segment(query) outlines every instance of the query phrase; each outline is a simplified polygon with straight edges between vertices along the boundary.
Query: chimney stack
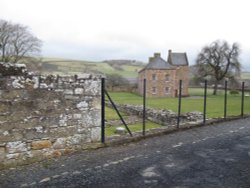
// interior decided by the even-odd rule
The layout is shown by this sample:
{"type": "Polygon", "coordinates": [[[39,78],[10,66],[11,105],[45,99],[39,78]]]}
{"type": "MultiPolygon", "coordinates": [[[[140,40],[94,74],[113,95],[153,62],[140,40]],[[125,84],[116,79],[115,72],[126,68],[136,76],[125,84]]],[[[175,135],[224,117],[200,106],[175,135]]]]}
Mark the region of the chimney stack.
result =
{"type": "Polygon", "coordinates": [[[149,63],[153,61],[154,57],[149,57],[149,63]]]}
{"type": "Polygon", "coordinates": [[[172,66],[172,60],[171,56],[172,50],[170,48],[168,51],[168,60],[167,60],[172,66]]]}
{"type": "Polygon", "coordinates": [[[154,53],[154,57],[157,58],[157,57],[161,57],[161,54],[159,53],[154,53]]]}

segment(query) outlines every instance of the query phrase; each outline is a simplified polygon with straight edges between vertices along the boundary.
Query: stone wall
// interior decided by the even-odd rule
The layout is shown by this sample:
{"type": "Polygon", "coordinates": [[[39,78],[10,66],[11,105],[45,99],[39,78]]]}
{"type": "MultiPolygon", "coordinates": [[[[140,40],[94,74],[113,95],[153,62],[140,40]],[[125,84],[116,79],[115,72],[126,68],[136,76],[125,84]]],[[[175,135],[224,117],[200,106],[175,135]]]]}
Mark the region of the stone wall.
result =
{"type": "Polygon", "coordinates": [[[67,77],[51,76],[34,76],[28,75],[24,77],[20,76],[11,76],[2,78],[1,82],[0,97],[0,167],[16,164],[22,164],[43,159],[49,157],[55,157],[79,149],[87,143],[96,142],[100,141],[101,126],[100,101],[101,91],[100,89],[101,81],[100,77],[95,77],[88,75],[67,77]]]}
{"type": "Polygon", "coordinates": [[[178,66],[176,72],[176,81],[175,79],[176,85],[176,90],[179,90],[179,80],[182,80],[182,96],[188,96],[189,94],[188,90],[189,84],[189,67],[187,66],[178,66]]]}
{"type": "Polygon", "coordinates": [[[179,66],[174,69],[146,69],[140,72],[138,76],[138,91],[140,95],[143,95],[143,79],[145,78],[147,82],[146,85],[146,95],[149,97],[174,97],[178,96],[179,90],[179,80],[182,80],[182,96],[188,96],[189,94],[188,90],[189,84],[189,67],[187,66],[179,66]],[[152,75],[156,75],[156,80],[152,80],[152,75]],[[168,75],[170,80],[166,80],[166,75],[168,75]],[[153,88],[157,89],[155,90],[157,91],[153,92],[153,88]],[[168,88],[168,90],[165,89],[168,88]]]}
{"type": "Polygon", "coordinates": [[[147,82],[146,85],[146,95],[149,97],[175,97],[176,81],[175,83],[176,77],[176,70],[174,69],[165,70],[155,69],[146,69],[140,73],[139,72],[138,80],[139,78],[138,88],[140,95],[143,95],[143,79],[145,78],[147,82]],[[152,79],[152,75],[156,75],[156,80],[154,80],[152,79]],[[165,77],[167,75],[169,76],[169,80],[167,80],[166,82],[165,77]],[[166,87],[170,88],[168,92],[166,92],[166,87]],[[155,87],[156,91],[154,93],[153,91],[153,87],[155,87]]]}
{"type": "MultiPolygon", "coordinates": [[[[174,112],[170,110],[159,110],[150,108],[146,108],[146,118],[151,121],[159,124],[164,126],[175,125],[177,122],[177,113],[174,112]]],[[[143,115],[143,106],[141,105],[128,105],[116,104],[118,110],[126,113],[130,115],[136,115],[140,117],[144,116],[143,115]]],[[[203,114],[200,112],[190,112],[182,114],[181,113],[180,120],[181,120],[180,123],[195,122],[202,121],[203,117],[203,114]]],[[[109,105],[108,103],[107,105],[111,107],[110,103],[109,105]]]]}

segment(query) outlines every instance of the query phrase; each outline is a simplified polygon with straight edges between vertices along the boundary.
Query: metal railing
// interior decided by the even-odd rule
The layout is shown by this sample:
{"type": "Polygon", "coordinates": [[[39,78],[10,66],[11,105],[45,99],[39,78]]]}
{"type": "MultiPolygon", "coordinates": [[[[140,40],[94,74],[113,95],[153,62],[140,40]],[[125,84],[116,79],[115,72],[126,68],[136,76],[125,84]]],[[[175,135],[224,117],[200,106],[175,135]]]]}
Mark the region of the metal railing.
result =
{"type": "MultiPolygon", "coordinates": [[[[105,80],[106,79],[102,78],[101,91],[102,91],[101,102],[102,109],[101,110],[102,115],[101,116],[101,129],[102,127],[101,135],[101,139],[102,143],[105,143],[105,96],[107,96],[109,100],[116,112],[123,124],[126,128],[128,133],[132,136],[133,136],[128,126],[122,117],[122,116],[116,106],[112,99],[108,93],[105,89],[105,80]]],[[[143,107],[142,114],[142,135],[145,136],[146,134],[146,124],[147,116],[146,112],[147,106],[146,108],[147,98],[147,81],[145,78],[143,81],[143,88],[142,103],[143,107]]],[[[207,112],[208,96],[208,82],[206,79],[204,82],[204,86],[202,89],[204,90],[202,98],[203,98],[203,112],[202,125],[206,125],[207,118],[208,114],[207,112]]],[[[183,81],[179,80],[178,102],[177,113],[176,126],[178,130],[180,127],[181,117],[182,105],[182,101],[183,95],[182,97],[183,81]]],[[[228,81],[224,81],[224,88],[221,90],[224,90],[224,94],[223,99],[224,97],[223,112],[224,116],[223,117],[224,119],[228,118],[228,113],[227,115],[228,109],[228,81]]],[[[240,92],[241,90],[241,107],[239,115],[240,117],[244,117],[244,110],[245,88],[245,82],[242,82],[240,92]]]]}

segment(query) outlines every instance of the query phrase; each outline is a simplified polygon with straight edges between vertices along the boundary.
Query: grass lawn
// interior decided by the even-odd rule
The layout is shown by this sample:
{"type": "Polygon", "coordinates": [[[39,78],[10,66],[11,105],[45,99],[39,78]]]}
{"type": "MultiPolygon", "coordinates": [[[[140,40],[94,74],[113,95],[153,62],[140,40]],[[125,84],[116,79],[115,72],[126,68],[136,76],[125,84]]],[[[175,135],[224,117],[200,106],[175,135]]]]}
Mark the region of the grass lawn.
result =
{"type": "MultiPolygon", "coordinates": [[[[106,107],[105,108],[105,119],[108,120],[115,120],[119,119],[119,118],[116,112],[112,108],[106,107]]],[[[122,125],[118,125],[120,126],[107,126],[105,129],[105,134],[106,136],[110,136],[115,135],[115,131],[116,127],[122,127],[126,128],[122,125]]],[[[128,125],[131,132],[132,132],[142,131],[142,123],[136,123],[138,124],[134,124],[128,125]]],[[[148,121],[146,123],[146,130],[154,128],[158,128],[162,126],[161,125],[148,121]]],[[[128,115],[120,111],[120,114],[123,116],[121,117],[125,117],[128,115]]]]}
{"type": "MultiPolygon", "coordinates": [[[[119,117],[114,109],[107,107],[105,107],[105,119],[108,120],[115,120],[119,119],[119,117]]],[[[121,117],[127,116],[125,113],[121,112],[119,113],[123,116],[121,117]]]]}
{"type": "MultiPolygon", "coordinates": [[[[182,98],[182,107],[181,111],[182,113],[194,111],[198,111],[203,112],[203,89],[194,88],[190,88],[189,93],[190,91],[190,97],[182,98]]],[[[222,117],[224,113],[224,91],[219,91],[217,96],[212,96],[212,90],[208,88],[207,107],[207,117],[213,118],[216,117],[222,117]]],[[[148,97],[146,104],[149,107],[159,109],[169,109],[177,112],[178,102],[178,98],[158,98],[148,97]]],[[[142,97],[136,94],[123,92],[110,92],[110,94],[115,103],[126,104],[133,104],[142,105],[142,97]]],[[[230,95],[228,91],[228,101],[227,110],[228,108],[227,114],[228,116],[233,115],[239,115],[241,111],[241,93],[236,95],[230,95]]],[[[245,97],[245,109],[244,107],[245,114],[250,114],[250,97],[245,97]]]]}
{"type": "MultiPolygon", "coordinates": [[[[138,124],[128,125],[131,132],[143,131],[142,130],[142,123],[136,123],[138,124]]],[[[110,136],[115,135],[115,130],[118,126],[109,126],[110,127],[106,127],[105,130],[105,134],[106,136],[110,136]]],[[[161,125],[148,121],[146,123],[146,130],[154,128],[158,128],[162,126],[161,125]]],[[[125,126],[120,125],[122,126],[119,126],[119,127],[123,127],[125,126]]]]}
{"type": "MultiPolygon", "coordinates": [[[[182,113],[194,111],[198,111],[203,112],[203,107],[204,101],[203,96],[204,92],[203,89],[195,88],[189,88],[190,97],[182,98],[182,113]]],[[[212,118],[223,117],[224,113],[224,91],[219,91],[217,96],[212,96],[212,89],[208,89],[207,106],[207,117],[212,118]]],[[[177,112],[178,102],[178,98],[157,98],[149,97],[146,103],[148,107],[159,109],[169,109],[177,112]]],[[[115,103],[126,104],[142,105],[142,97],[136,94],[124,92],[110,92],[111,97],[115,103]]],[[[240,115],[241,111],[241,93],[234,95],[230,95],[228,91],[227,116],[240,115]]],[[[106,116],[105,114],[107,120],[120,119],[116,113],[113,109],[107,107],[105,108],[106,116]]],[[[133,132],[138,131],[142,131],[142,122],[137,124],[129,125],[130,130],[133,132]]],[[[245,114],[250,114],[250,97],[245,97],[245,103],[244,107],[245,114]]],[[[110,126],[105,128],[106,136],[110,136],[115,134],[115,130],[116,126],[110,126]]],[[[161,125],[148,121],[146,124],[146,128],[149,129],[161,127],[161,125]]],[[[121,112],[122,116],[126,116],[127,115],[121,112]]]]}

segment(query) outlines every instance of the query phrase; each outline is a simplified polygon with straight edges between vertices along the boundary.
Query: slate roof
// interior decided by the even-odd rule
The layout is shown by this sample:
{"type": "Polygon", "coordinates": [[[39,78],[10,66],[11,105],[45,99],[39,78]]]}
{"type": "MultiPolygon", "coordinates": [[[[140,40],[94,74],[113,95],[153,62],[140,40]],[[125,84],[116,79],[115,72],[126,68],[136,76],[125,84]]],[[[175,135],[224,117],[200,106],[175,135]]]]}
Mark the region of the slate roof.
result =
{"type": "Polygon", "coordinates": [[[169,63],[160,57],[154,57],[145,67],[145,69],[172,69],[175,67],[173,66],[169,63]]]}
{"type": "Polygon", "coordinates": [[[183,66],[188,65],[188,61],[186,53],[172,53],[170,49],[169,51],[168,57],[168,61],[165,61],[162,57],[161,59],[160,53],[155,53],[154,56],[149,58],[149,62],[142,70],[138,71],[141,72],[146,69],[175,69],[177,65],[178,66],[183,66]]]}
{"type": "Polygon", "coordinates": [[[188,61],[186,53],[174,53],[170,52],[169,55],[168,59],[169,63],[171,63],[173,65],[177,66],[188,65],[188,61]]]}

